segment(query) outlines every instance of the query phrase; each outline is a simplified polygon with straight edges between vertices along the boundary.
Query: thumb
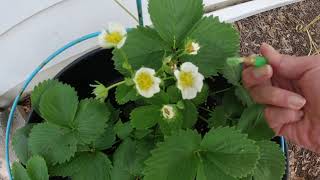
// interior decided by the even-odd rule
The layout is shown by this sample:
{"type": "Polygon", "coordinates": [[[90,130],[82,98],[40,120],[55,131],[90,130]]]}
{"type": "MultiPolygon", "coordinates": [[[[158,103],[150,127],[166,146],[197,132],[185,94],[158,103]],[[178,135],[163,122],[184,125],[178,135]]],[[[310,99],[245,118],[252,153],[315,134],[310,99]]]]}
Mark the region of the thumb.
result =
{"type": "Polygon", "coordinates": [[[277,51],[271,46],[265,43],[263,43],[260,50],[262,55],[268,59],[268,62],[278,74],[287,78],[292,79],[299,79],[305,72],[310,70],[318,66],[320,67],[320,56],[310,56],[298,57],[286,55],[281,54],[277,51]]]}

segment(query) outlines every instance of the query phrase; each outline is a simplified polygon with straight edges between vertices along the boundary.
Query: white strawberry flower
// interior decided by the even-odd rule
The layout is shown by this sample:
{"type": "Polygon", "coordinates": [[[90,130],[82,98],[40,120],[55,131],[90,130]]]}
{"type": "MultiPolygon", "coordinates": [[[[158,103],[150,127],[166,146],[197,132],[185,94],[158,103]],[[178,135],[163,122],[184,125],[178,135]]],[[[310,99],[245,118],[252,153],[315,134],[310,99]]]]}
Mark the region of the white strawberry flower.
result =
{"type": "Polygon", "coordinates": [[[108,31],[104,30],[103,29],[98,37],[98,42],[101,47],[106,48],[111,48],[115,47],[120,48],[124,45],[125,42],[127,37],[127,33],[125,27],[120,24],[113,23],[109,23],[108,27],[108,31]]]}
{"type": "Polygon", "coordinates": [[[145,97],[148,98],[152,97],[155,94],[161,91],[159,86],[161,82],[161,79],[157,77],[155,77],[155,71],[154,69],[142,67],[136,72],[133,80],[135,84],[137,90],[140,95],[145,97]]]}
{"type": "Polygon", "coordinates": [[[185,46],[185,52],[190,55],[197,55],[199,50],[200,50],[200,46],[199,43],[192,41],[188,41],[185,46]]]}
{"type": "Polygon", "coordinates": [[[161,110],[162,114],[162,115],[164,118],[169,120],[175,117],[176,114],[173,106],[171,105],[164,105],[161,110]]]}
{"type": "Polygon", "coordinates": [[[201,92],[203,85],[204,76],[198,72],[198,67],[193,64],[189,62],[186,62],[181,65],[180,70],[176,70],[175,69],[174,74],[177,80],[177,86],[180,91],[181,91],[183,100],[184,99],[191,99],[195,98],[198,92],[201,92]]]}

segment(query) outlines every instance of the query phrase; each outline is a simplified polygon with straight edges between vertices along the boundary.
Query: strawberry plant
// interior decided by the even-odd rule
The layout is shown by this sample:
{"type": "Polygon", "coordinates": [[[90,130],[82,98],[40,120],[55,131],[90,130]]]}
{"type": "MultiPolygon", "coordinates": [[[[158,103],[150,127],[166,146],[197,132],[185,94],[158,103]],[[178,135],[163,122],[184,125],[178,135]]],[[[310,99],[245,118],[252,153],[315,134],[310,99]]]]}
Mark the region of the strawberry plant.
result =
{"type": "Polygon", "coordinates": [[[132,180],[136,179],[153,180],[253,180],[281,180],[285,170],[285,158],[278,145],[270,141],[274,134],[265,122],[263,115],[263,106],[254,103],[241,83],[241,66],[227,66],[226,59],[237,55],[239,47],[239,36],[231,24],[220,22],[217,17],[204,16],[203,4],[202,0],[149,0],[149,11],[153,26],[139,26],[128,31],[119,24],[110,24],[108,29],[101,32],[98,38],[99,45],[103,48],[112,48],[114,67],[123,75],[122,80],[112,84],[97,83],[92,85],[94,98],[79,99],[74,88],[57,80],[47,80],[37,85],[32,93],[31,100],[35,112],[43,118],[43,122],[28,125],[16,131],[12,144],[20,161],[13,164],[13,173],[15,180],[44,180],[54,176],[67,177],[76,180],[132,180]],[[216,81],[224,81],[225,87],[216,87],[216,81]]]}

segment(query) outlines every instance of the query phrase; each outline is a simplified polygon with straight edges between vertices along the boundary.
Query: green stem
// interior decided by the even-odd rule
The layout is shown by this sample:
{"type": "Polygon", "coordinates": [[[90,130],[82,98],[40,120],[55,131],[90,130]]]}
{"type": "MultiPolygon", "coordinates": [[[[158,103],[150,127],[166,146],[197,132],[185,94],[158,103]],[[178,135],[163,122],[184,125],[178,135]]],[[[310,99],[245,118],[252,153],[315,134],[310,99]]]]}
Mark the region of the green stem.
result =
{"type": "Polygon", "coordinates": [[[108,91],[112,89],[113,88],[125,83],[125,80],[118,82],[107,87],[107,89],[108,91]]]}
{"type": "Polygon", "coordinates": [[[206,111],[210,113],[212,113],[214,112],[210,110],[201,106],[199,108],[206,111]]]}
{"type": "Polygon", "coordinates": [[[161,67],[156,73],[158,76],[163,70],[163,64],[161,67]]]}
{"type": "Polygon", "coordinates": [[[138,23],[139,23],[139,22],[138,18],[133,15],[128,9],[117,0],[113,0],[125,11],[138,23]]]}
{"type": "Polygon", "coordinates": [[[184,55],[189,55],[184,51],[181,53],[179,52],[177,57],[175,58],[179,58],[184,55]]]}
{"type": "Polygon", "coordinates": [[[174,77],[172,76],[168,77],[161,79],[164,81],[172,79],[174,79],[174,77]]]}
{"type": "Polygon", "coordinates": [[[124,68],[128,70],[129,70],[129,71],[131,74],[132,76],[134,73],[132,67],[129,63],[128,58],[125,53],[122,49],[118,49],[120,52],[125,61],[125,64],[129,66],[130,67],[124,68]]]}
{"type": "Polygon", "coordinates": [[[233,88],[234,87],[230,87],[222,90],[216,91],[211,93],[210,96],[224,92],[229,90],[233,88]]]}
{"type": "Polygon", "coordinates": [[[206,122],[207,123],[209,123],[208,120],[204,117],[200,115],[198,117],[202,120],[206,122]]]}

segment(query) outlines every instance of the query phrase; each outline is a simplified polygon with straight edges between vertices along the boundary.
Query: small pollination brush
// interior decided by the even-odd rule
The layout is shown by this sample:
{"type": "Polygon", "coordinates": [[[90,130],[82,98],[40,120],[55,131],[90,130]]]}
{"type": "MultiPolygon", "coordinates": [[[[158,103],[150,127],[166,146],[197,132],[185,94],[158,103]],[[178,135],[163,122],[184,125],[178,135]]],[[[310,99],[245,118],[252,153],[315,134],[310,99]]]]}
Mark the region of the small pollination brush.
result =
{"type": "Polygon", "coordinates": [[[227,64],[231,66],[236,66],[242,63],[243,63],[249,66],[261,67],[267,64],[267,59],[261,56],[249,56],[247,57],[233,57],[227,58],[227,64]]]}

